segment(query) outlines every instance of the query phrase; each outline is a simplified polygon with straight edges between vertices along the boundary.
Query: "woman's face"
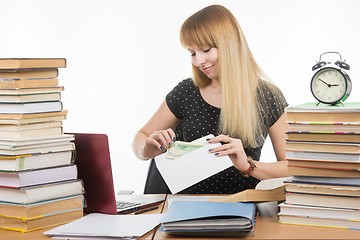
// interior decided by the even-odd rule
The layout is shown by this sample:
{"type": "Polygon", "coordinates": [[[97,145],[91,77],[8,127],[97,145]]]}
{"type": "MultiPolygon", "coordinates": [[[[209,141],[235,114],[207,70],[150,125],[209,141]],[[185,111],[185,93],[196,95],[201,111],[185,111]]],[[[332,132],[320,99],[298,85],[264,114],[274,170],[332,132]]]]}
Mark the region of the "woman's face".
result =
{"type": "Polygon", "coordinates": [[[208,46],[198,47],[195,45],[188,49],[191,54],[192,61],[193,65],[203,72],[205,74],[206,74],[209,79],[214,80],[218,80],[218,64],[217,66],[218,58],[218,49],[209,47],[208,46]]]}

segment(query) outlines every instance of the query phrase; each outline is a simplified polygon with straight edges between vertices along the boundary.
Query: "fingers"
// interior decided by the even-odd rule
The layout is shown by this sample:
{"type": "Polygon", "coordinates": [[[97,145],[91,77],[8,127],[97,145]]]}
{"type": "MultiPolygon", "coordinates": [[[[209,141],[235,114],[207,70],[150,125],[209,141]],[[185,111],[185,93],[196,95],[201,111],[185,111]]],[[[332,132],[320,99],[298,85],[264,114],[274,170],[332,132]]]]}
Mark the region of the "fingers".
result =
{"type": "Polygon", "coordinates": [[[239,146],[231,144],[226,144],[222,145],[213,149],[209,149],[210,154],[211,153],[215,153],[215,155],[220,157],[221,156],[232,154],[235,154],[241,150],[239,147],[239,146]]]}
{"type": "Polygon", "coordinates": [[[230,144],[225,144],[215,148],[211,149],[209,149],[209,152],[214,152],[225,151],[230,149],[233,148],[233,145],[229,143],[230,144]]]}
{"type": "Polygon", "coordinates": [[[213,151],[209,151],[209,152],[214,153],[215,156],[219,157],[227,155],[236,154],[240,151],[239,150],[232,147],[228,147],[226,150],[222,150],[217,148],[213,149],[213,151]]]}
{"type": "Polygon", "coordinates": [[[213,138],[206,140],[210,143],[221,142],[223,145],[220,146],[209,150],[210,153],[214,153],[217,156],[222,156],[234,154],[238,154],[242,152],[243,151],[243,147],[242,143],[240,139],[236,139],[232,138],[227,135],[220,135],[213,138]]]}
{"type": "Polygon", "coordinates": [[[233,139],[227,135],[220,134],[222,135],[219,135],[215,137],[214,137],[206,140],[210,143],[220,142],[227,143],[228,143],[233,139]]]}
{"type": "Polygon", "coordinates": [[[175,134],[173,130],[169,128],[169,129],[157,131],[154,132],[148,137],[147,142],[150,144],[154,145],[154,146],[162,151],[163,151],[170,147],[176,139],[175,134]]]}

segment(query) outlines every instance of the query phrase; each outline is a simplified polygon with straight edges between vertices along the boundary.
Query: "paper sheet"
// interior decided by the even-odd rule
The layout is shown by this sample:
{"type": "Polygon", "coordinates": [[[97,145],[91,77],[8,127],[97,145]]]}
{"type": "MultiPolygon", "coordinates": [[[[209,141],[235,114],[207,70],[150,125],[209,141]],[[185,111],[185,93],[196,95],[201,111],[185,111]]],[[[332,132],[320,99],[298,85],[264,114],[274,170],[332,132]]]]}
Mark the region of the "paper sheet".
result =
{"type": "Polygon", "coordinates": [[[212,135],[208,135],[193,142],[206,144],[204,146],[195,150],[175,159],[166,159],[166,153],[164,153],[155,158],[155,161],[158,169],[168,186],[170,190],[173,194],[177,193],[227,168],[233,166],[232,162],[228,156],[217,157],[213,153],[209,153],[209,149],[221,146],[221,143],[209,143],[205,140],[208,138],[215,137],[212,135]]]}
{"type": "Polygon", "coordinates": [[[112,215],[96,213],[93,213],[72,222],[53,229],[45,232],[44,234],[58,237],[65,236],[69,238],[74,237],[99,237],[126,238],[139,237],[150,231],[160,223],[163,215],[161,214],[153,214],[131,215],[112,215]]]}

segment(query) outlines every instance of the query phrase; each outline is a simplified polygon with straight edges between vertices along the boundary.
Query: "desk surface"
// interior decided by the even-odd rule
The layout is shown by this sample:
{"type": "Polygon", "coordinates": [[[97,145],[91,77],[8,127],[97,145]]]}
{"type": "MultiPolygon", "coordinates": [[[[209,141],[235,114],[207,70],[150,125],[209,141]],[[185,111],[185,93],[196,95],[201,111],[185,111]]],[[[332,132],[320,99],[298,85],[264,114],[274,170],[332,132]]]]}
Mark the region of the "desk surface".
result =
{"type": "MultiPolygon", "coordinates": [[[[332,228],[304,226],[297,225],[283,224],[278,223],[278,218],[270,217],[267,218],[259,216],[256,223],[255,228],[254,236],[251,236],[240,238],[245,240],[252,239],[262,240],[295,239],[321,239],[325,240],[340,239],[360,239],[360,230],[352,230],[332,228]]],[[[0,230],[1,239],[8,240],[16,239],[27,240],[47,240],[51,239],[42,233],[50,229],[35,231],[27,233],[23,233],[7,230],[0,230]]],[[[168,235],[163,232],[158,231],[158,228],[156,228],[139,239],[203,239],[205,238],[183,237],[168,235]]],[[[158,213],[165,212],[167,208],[167,204],[166,204],[155,210],[147,212],[146,214],[158,213]]],[[[212,240],[215,238],[208,238],[212,240]]],[[[231,238],[226,238],[230,240],[231,238]]]]}
{"type": "MultiPolygon", "coordinates": [[[[259,217],[256,223],[254,236],[251,236],[240,238],[246,240],[252,239],[255,240],[274,240],[289,239],[293,240],[298,239],[320,239],[324,240],[347,239],[360,239],[360,230],[351,230],[331,228],[321,227],[316,227],[282,224],[278,223],[278,218],[263,218],[259,217]]],[[[154,239],[191,239],[191,237],[183,237],[167,235],[166,233],[162,232],[156,231],[154,239]]],[[[215,238],[209,238],[209,240],[213,240],[215,238]]],[[[228,239],[234,239],[232,238],[225,238],[228,239]]]]}

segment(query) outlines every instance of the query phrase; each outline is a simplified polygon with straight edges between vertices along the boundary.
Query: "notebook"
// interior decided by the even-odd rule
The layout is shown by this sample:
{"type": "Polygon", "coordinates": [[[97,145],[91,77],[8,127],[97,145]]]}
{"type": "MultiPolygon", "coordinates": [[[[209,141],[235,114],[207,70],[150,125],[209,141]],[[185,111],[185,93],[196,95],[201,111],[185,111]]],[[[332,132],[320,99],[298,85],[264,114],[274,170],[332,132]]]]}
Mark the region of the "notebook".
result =
{"type": "Polygon", "coordinates": [[[86,207],[84,208],[84,212],[89,213],[95,213],[116,214],[132,212],[159,204],[164,201],[165,195],[160,194],[134,195],[118,195],[115,197],[111,163],[108,140],[108,136],[105,134],[81,133],[66,133],[75,135],[75,140],[76,156],[75,163],[78,169],[78,178],[84,181],[86,207]]]}

